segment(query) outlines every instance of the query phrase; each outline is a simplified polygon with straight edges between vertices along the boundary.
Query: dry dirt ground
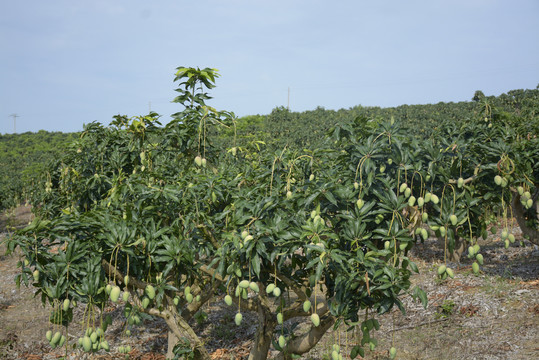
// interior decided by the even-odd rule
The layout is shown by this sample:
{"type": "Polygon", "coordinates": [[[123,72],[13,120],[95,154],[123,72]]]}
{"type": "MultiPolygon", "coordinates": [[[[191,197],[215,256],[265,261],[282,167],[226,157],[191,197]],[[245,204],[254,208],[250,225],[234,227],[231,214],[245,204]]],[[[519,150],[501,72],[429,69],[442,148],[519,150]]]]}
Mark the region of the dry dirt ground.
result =
{"type": "MultiPolygon", "coordinates": [[[[436,269],[443,259],[442,249],[433,238],[414,247],[412,257],[419,267],[421,273],[413,276],[413,283],[422,287],[428,294],[429,304],[426,310],[408,296],[402,298],[408,313],[395,310],[378,317],[383,327],[373,335],[378,339],[377,349],[366,352],[366,359],[388,359],[388,350],[393,344],[398,350],[396,359],[539,359],[539,249],[526,241],[520,244],[521,234],[515,229],[517,240],[509,249],[505,249],[497,233],[481,243],[485,262],[478,276],[471,272],[471,261],[465,257],[460,265],[447,264],[455,270],[455,278],[442,281],[436,278],[436,269]]],[[[18,255],[5,256],[5,247],[0,245],[0,359],[123,359],[127,357],[117,352],[118,345],[131,345],[132,349],[128,359],[163,359],[166,352],[166,327],[162,321],[147,319],[139,327],[128,327],[122,319],[120,307],[104,309],[113,316],[113,323],[107,332],[112,352],[87,355],[76,349],[50,349],[44,335],[52,326],[48,320],[51,307],[42,307],[40,298],[35,298],[33,289],[22,286],[18,290],[13,280],[17,272],[18,255]],[[124,332],[129,328],[131,337],[124,332]]],[[[220,298],[204,307],[205,314],[191,324],[204,340],[214,359],[245,359],[256,328],[254,316],[245,313],[241,328],[233,324],[234,310],[224,305],[220,298]]],[[[343,354],[348,354],[352,336],[343,327],[328,332],[317,346],[301,359],[325,359],[332,344],[340,344],[343,354]]],[[[20,208],[0,217],[0,241],[9,235],[10,226],[23,226],[32,218],[28,208],[20,208]]],[[[69,329],[71,343],[75,342],[81,332],[80,325],[74,324],[69,329]]],[[[75,318],[84,311],[80,305],[75,312],[75,318]]],[[[273,350],[271,356],[278,355],[273,350]]]]}

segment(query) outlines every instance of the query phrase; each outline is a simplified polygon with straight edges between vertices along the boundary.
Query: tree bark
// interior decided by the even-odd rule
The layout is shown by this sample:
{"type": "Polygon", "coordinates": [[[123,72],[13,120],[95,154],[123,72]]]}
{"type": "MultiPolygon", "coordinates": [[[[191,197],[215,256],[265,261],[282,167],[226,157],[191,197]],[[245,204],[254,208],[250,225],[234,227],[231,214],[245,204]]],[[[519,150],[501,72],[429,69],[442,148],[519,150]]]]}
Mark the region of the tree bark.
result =
{"type": "Polygon", "coordinates": [[[172,331],[168,331],[168,343],[167,350],[166,359],[173,359],[174,357],[173,349],[179,341],[179,339],[172,331]]]}
{"type": "MultiPolygon", "coordinates": [[[[166,298],[167,307],[163,311],[153,308],[144,309],[145,312],[153,316],[157,316],[163,318],[169,327],[168,336],[168,342],[167,359],[174,358],[173,350],[181,338],[187,339],[195,355],[194,360],[210,360],[209,354],[196,334],[187,322],[202,305],[212,296],[217,284],[213,284],[203,289],[200,302],[190,304],[186,309],[184,316],[180,315],[174,305],[172,305],[172,298],[168,296],[166,298]]],[[[142,309],[141,302],[136,295],[136,289],[144,289],[148,284],[130,276],[130,281],[128,287],[133,296],[131,298],[134,303],[142,309]]],[[[119,279],[124,279],[124,274],[105,260],[103,260],[102,265],[107,274],[113,274],[119,279]]],[[[201,292],[200,287],[194,291],[201,292]]]]}
{"type": "Polygon", "coordinates": [[[249,355],[249,360],[263,360],[267,359],[268,354],[272,341],[273,332],[277,324],[275,319],[275,315],[266,307],[259,303],[258,310],[258,327],[255,335],[255,339],[249,355]]]}
{"type": "Polygon", "coordinates": [[[185,338],[188,340],[193,351],[195,360],[211,360],[209,354],[196,334],[185,320],[179,315],[174,306],[170,306],[162,313],[161,317],[165,320],[169,328],[167,359],[171,359],[174,357],[173,350],[181,337],[185,338]]]}
{"type": "Polygon", "coordinates": [[[309,352],[320,340],[330,327],[334,324],[336,320],[334,316],[330,315],[322,319],[318,327],[311,326],[310,330],[294,339],[287,344],[286,350],[286,356],[284,353],[280,353],[276,358],[276,360],[287,360],[291,359],[292,354],[296,355],[300,355],[309,352]]]}

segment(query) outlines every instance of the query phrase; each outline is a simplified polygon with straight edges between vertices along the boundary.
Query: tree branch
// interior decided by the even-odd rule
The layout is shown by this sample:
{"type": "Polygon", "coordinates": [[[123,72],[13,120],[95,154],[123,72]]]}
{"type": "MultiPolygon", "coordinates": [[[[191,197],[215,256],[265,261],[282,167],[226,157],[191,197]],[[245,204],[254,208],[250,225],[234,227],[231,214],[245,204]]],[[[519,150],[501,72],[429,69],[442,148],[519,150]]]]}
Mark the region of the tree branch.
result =
{"type": "Polygon", "coordinates": [[[195,313],[199,311],[202,306],[214,296],[214,291],[218,288],[219,284],[218,282],[213,282],[211,286],[206,286],[203,291],[199,288],[197,293],[194,293],[194,295],[200,294],[200,301],[194,301],[190,304],[187,305],[186,310],[182,311],[182,316],[188,321],[193,317],[195,313]]]}
{"type": "Polygon", "coordinates": [[[210,241],[215,248],[218,249],[221,247],[217,240],[214,236],[204,224],[196,224],[197,228],[201,230],[205,238],[210,241]]]}
{"type": "Polygon", "coordinates": [[[300,287],[292,280],[283,274],[277,271],[276,276],[277,274],[277,279],[278,278],[285,283],[287,287],[291,288],[298,297],[300,301],[304,302],[303,301],[307,300],[307,296],[305,292],[305,290],[300,287]]]}
{"type": "MultiPolygon", "coordinates": [[[[299,355],[306,353],[312,349],[320,340],[330,327],[334,324],[336,320],[334,316],[330,315],[323,318],[320,323],[318,327],[311,326],[310,330],[303,334],[295,338],[287,344],[286,348],[289,353],[299,355]]],[[[275,358],[280,360],[284,359],[284,354],[281,353],[275,358]]]]}
{"type": "MultiPolygon", "coordinates": [[[[121,282],[125,284],[124,281],[124,277],[125,277],[123,273],[113,266],[107,261],[104,258],[102,261],[102,265],[108,276],[113,275],[116,279],[120,279],[121,282]]],[[[129,288],[135,288],[144,290],[149,283],[142,281],[139,280],[133,277],[129,276],[129,288]]]]}
{"type": "MultiPolygon", "coordinates": [[[[283,310],[283,315],[284,321],[295,317],[303,317],[310,316],[312,312],[307,312],[303,311],[303,302],[298,300],[294,302],[291,306],[283,310]]],[[[320,319],[321,318],[328,313],[329,309],[328,305],[325,300],[317,300],[317,307],[315,312],[319,315],[320,319]]]]}

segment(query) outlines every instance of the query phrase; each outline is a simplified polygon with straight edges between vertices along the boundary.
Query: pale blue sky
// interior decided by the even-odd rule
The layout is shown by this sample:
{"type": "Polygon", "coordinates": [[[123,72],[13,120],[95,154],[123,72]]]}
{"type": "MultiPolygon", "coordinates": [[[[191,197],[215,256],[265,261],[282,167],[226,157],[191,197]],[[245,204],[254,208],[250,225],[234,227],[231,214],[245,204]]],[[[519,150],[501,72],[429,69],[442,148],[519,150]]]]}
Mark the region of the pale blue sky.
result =
{"type": "Polygon", "coordinates": [[[268,1],[214,0],[180,1],[116,0],[36,0],[14,1],[2,0],[0,6],[0,133],[13,133],[13,120],[9,114],[17,113],[17,132],[47,130],[70,132],[82,130],[82,125],[95,120],[108,124],[114,114],[137,115],[147,114],[149,108],[163,115],[163,122],[170,120],[170,114],[180,110],[180,105],[169,103],[175,95],[173,77],[177,66],[214,67],[221,73],[210,104],[219,109],[233,111],[236,115],[267,114],[276,106],[286,106],[290,86],[290,110],[303,111],[322,106],[329,110],[357,106],[390,106],[470,100],[476,90],[482,90],[487,95],[498,95],[513,89],[535,88],[539,82],[539,0],[446,0],[324,1],[274,0],[268,1]]]}

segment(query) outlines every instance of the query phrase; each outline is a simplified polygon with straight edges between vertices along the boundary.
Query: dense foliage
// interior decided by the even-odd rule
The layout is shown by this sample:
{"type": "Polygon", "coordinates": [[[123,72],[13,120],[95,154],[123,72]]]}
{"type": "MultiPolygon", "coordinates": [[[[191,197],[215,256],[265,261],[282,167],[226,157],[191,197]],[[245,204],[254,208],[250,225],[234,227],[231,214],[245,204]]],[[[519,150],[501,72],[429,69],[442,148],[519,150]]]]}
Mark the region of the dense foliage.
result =
{"type": "Polygon", "coordinates": [[[350,123],[359,118],[375,123],[392,118],[396,119],[402,126],[412,131],[417,137],[427,140],[437,136],[439,124],[448,123],[460,124],[463,122],[481,118],[486,112],[488,117],[496,121],[518,123],[522,126],[527,125],[529,134],[539,134],[537,122],[539,103],[539,89],[513,90],[499,96],[485,96],[478,90],[471,101],[417,105],[404,105],[388,108],[356,106],[349,109],[329,110],[319,107],[312,111],[298,112],[289,111],[282,107],[276,108],[268,115],[258,115],[248,116],[238,119],[235,129],[218,129],[221,137],[218,141],[227,144],[234,140],[234,135],[239,146],[255,141],[263,141],[274,148],[281,149],[285,146],[300,150],[305,148],[314,149],[322,145],[327,131],[338,124],[345,124],[350,123]]]}
{"type": "MultiPolygon", "coordinates": [[[[69,343],[63,327],[73,320],[72,301],[88,304],[82,320],[87,329],[80,335],[79,346],[85,351],[107,350],[105,305],[110,301],[122,303],[128,326],[137,326],[141,313],[162,317],[169,327],[169,357],[210,358],[203,344],[188,323],[209,299],[222,296],[227,304],[237,308],[236,327],[241,324],[243,311],[256,312],[258,328],[249,359],[265,359],[272,344],[286,358],[308,352],[332,325],[346,323],[354,334],[355,344],[349,349],[333,348],[337,356],[346,350],[354,358],[378,346],[372,330],[380,328],[376,316],[397,307],[404,311],[400,298],[408,293],[426,303],[426,293],[410,284],[410,276],[418,268],[406,255],[415,242],[430,236],[439,236],[447,257],[457,258],[467,250],[477,273],[483,260],[477,241],[494,215],[503,216],[506,246],[511,244],[513,214],[533,239],[537,231],[537,194],[539,174],[539,144],[536,115],[495,112],[490,100],[479,96],[467,117],[436,122],[401,120],[402,113],[356,117],[350,121],[327,121],[328,137],[322,138],[323,127],[299,129],[300,116],[278,108],[268,118],[262,143],[257,138],[258,128],[267,121],[254,116],[237,125],[233,115],[205,105],[218,73],[212,69],[178,68],[175,80],[179,82],[177,102],[184,107],[163,127],[156,113],[130,118],[118,115],[108,127],[92,122],[50,171],[45,191],[35,196],[36,220],[7,243],[10,252],[19,246],[24,256],[17,281],[35,286],[44,301],[54,305],[54,330],[46,335],[52,347],[69,343]],[[286,320],[307,317],[311,326],[302,333],[286,320]],[[222,138],[232,136],[224,147],[222,138]],[[422,131],[409,131],[415,125],[422,131]]],[[[454,274],[445,264],[437,271],[443,280],[454,274]]],[[[322,118],[323,109],[317,109],[314,118],[322,118]]]]}
{"type": "Polygon", "coordinates": [[[15,206],[29,198],[31,192],[38,181],[41,181],[42,175],[48,168],[48,163],[53,159],[59,157],[63,152],[68,143],[72,141],[76,136],[76,134],[67,134],[59,132],[47,132],[42,130],[36,133],[10,134],[0,135],[0,210],[15,206]]]}

